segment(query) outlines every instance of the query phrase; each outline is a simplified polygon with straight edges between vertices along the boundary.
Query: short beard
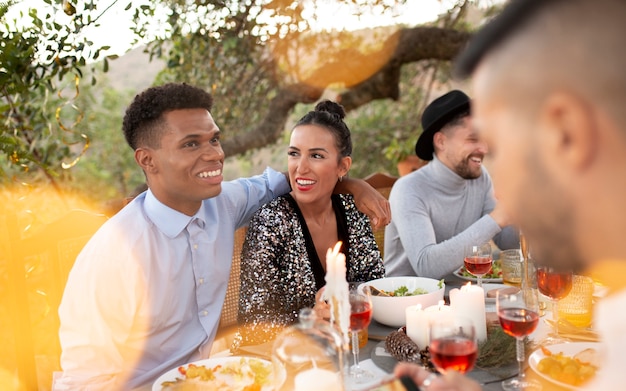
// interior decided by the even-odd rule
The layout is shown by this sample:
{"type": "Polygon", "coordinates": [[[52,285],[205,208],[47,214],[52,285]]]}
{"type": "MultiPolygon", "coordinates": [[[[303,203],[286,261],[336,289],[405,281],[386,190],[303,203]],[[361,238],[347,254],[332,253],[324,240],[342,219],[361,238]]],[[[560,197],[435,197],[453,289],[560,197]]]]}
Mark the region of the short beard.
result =
{"type": "Polygon", "coordinates": [[[529,247],[533,260],[539,264],[570,269],[576,272],[581,272],[585,267],[585,263],[581,256],[574,236],[576,220],[574,220],[572,203],[569,195],[549,178],[545,170],[536,157],[529,156],[528,163],[530,179],[520,188],[524,189],[517,213],[520,219],[519,226],[529,242],[529,247]]]}
{"type": "Polygon", "coordinates": [[[479,178],[482,174],[482,169],[479,167],[478,172],[474,172],[470,167],[469,163],[471,156],[466,159],[462,161],[454,167],[455,173],[464,179],[469,180],[475,179],[479,178]]]}

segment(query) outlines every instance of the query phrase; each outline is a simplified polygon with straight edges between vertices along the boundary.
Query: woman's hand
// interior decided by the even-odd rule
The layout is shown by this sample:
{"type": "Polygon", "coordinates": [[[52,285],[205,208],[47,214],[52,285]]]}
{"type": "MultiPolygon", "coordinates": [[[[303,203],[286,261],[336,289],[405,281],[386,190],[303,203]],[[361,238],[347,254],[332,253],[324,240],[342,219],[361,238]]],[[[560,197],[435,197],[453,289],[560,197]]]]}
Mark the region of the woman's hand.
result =
{"type": "Polygon", "coordinates": [[[315,301],[315,305],[313,309],[315,311],[316,315],[319,319],[323,319],[328,320],[330,319],[330,306],[326,301],[322,299],[322,294],[324,290],[323,286],[316,294],[315,301]]]}
{"type": "Polygon", "coordinates": [[[348,193],[353,195],[355,200],[356,205],[359,211],[367,215],[369,218],[373,229],[384,228],[391,220],[391,214],[389,202],[384,196],[362,179],[345,178],[342,182],[339,182],[335,188],[335,193],[348,193]]]}

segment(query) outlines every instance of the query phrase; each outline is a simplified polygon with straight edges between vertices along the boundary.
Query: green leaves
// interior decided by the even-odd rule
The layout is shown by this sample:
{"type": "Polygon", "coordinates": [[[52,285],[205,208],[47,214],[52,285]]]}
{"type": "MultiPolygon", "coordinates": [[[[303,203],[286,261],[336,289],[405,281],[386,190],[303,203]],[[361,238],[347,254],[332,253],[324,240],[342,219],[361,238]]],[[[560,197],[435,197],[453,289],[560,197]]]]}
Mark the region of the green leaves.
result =
{"type": "MultiPolygon", "coordinates": [[[[16,3],[0,4],[0,106],[0,156],[5,155],[4,163],[0,168],[0,182],[17,176],[26,181],[38,180],[42,175],[54,182],[60,176],[62,171],[60,163],[73,153],[58,135],[59,124],[54,114],[55,109],[67,103],[67,98],[54,98],[59,91],[71,85],[76,77],[81,78],[89,59],[97,58],[103,48],[97,48],[81,34],[91,20],[89,13],[94,9],[94,2],[81,3],[83,8],[79,10],[69,1],[63,1],[61,10],[58,3],[53,4],[50,0],[43,0],[22,14],[19,22],[5,20],[8,10],[16,3]],[[61,11],[72,17],[62,16],[61,11]]],[[[76,116],[69,123],[75,123],[76,116]]]]}

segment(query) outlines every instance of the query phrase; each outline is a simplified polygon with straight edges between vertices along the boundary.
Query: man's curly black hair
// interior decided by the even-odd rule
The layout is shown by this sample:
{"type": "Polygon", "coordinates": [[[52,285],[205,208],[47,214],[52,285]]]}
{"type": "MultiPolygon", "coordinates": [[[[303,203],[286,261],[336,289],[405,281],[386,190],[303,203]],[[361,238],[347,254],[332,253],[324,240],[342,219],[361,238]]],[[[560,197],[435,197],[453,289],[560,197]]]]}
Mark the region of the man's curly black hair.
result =
{"type": "Polygon", "coordinates": [[[203,108],[209,111],[212,109],[213,99],[209,93],[200,88],[183,83],[169,83],[164,85],[149,88],[137,95],[127,109],[123,121],[123,131],[127,142],[134,151],[141,146],[149,146],[157,149],[160,145],[160,135],[165,125],[163,114],[173,110],[203,108]]]}

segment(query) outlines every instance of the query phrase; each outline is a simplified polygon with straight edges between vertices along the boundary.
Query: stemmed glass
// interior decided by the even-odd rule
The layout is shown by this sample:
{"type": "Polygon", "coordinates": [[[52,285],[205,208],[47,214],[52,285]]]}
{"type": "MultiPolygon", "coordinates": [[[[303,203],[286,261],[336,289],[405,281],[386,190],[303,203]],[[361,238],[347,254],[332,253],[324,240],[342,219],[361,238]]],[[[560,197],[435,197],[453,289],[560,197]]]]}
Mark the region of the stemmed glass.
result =
{"type": "Polygon", "coordinates": [[[359,362],[359,331],[365,329],[369,326],[372,316],[372,305],[369,287],[365,285],[357,288],[350,289],[349,298],[351,310],[350,317],[350,330],[352,341],[352,351],[354,359],[354,364],[350,369],[350,379],[353,384],[359,384],[367,382],[374,378],[374,374],[360,367],[359,362]]]}
{"type": "Polygon", "coordinates": [[[430,339],[429,349],[431,361],[440,373],[444,373],[448,370],[455,370],[461,373],[469,372],[473,368],[477,358],[478,351],[474,325],[470,319],[459,317],[444,317],[431,322],[429,327],[430,339]]]}
{"type": "Polygon", "coordinates": [[[532,289],[523,289],[513,293],[506,293],[496,292],[496,308],[500,323],[504,332],[516,338],[516,357],[518,362],[519,372],[517,377],[502,382],[502,388],[506,391],[531,390],[538,391],[542,389],[541,384],[534,380],[526,379],[524,369],[525,356],[524,351],[524,337],[531,334],[536,328],[539,320],[539,303],[537,291],[532,289]]]}
{"type": "Polygon", "coordinates": [[[492,251],[490,243],[484,243],[479,245],[470,245],[465,248],[464,261],[464,265],[467,271],[474,276],[477,277],[477,285],[482,288],[482,277],[491,271],[492,267],[492,251]]]}
{"type": "Polygon", "coordinates": [[[548,337],[544,342],[556,343],[562,341],[559,337],[559,325],[558,304],[559,300],[567,296],[572,289],[573,279],[573,272],[570,270],[560,270],[553,267],[539,265],[536,268],[537,286],[540,293],[549,298],[552,303],[552,307],[555,335],[555,337],[548,337]]]}

